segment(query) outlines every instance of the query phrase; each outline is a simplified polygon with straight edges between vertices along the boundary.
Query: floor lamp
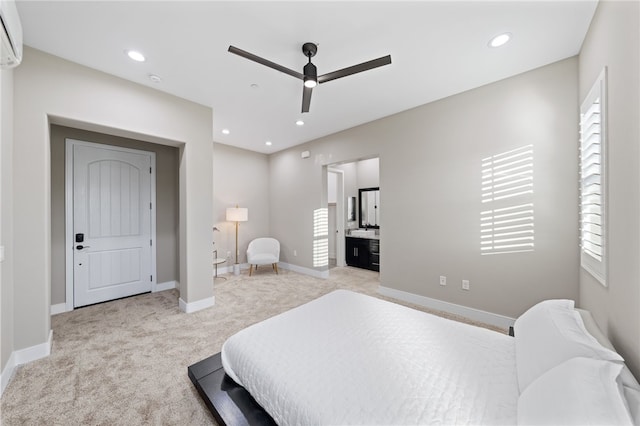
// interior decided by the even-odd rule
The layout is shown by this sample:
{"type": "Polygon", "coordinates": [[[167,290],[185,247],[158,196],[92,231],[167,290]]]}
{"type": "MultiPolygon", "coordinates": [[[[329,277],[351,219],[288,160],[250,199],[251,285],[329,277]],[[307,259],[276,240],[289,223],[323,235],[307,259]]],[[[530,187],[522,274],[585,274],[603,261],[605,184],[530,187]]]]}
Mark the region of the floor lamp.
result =
{"type": "Polygon", "coordinates": [[[239,222],[244,222],[248,220],[248,208],[239,208],[236,204],[236,208],[227,208],[226,213],[226,220],[231,222],[235,222],[236,238],[236,250],[235,263],[233,267],[234,275],[240,275],[240,266],[238,260],[239,256],[238,241],[238,234],[239,222]]]}

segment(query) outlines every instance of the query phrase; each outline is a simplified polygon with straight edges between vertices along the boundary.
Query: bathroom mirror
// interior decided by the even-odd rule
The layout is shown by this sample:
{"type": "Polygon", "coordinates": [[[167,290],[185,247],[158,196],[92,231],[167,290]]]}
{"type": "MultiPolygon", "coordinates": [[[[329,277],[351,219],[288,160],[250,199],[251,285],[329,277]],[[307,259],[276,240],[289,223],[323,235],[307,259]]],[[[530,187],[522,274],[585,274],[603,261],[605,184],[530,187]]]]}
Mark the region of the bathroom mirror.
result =
{"type": "Polygon", "coordinates": [[[379,187],[374,188],[363,188],[359,189],[359,204],[360,208],[359,223],[359,228],[379,228],[380,209],[379,206],[379,187]]]}

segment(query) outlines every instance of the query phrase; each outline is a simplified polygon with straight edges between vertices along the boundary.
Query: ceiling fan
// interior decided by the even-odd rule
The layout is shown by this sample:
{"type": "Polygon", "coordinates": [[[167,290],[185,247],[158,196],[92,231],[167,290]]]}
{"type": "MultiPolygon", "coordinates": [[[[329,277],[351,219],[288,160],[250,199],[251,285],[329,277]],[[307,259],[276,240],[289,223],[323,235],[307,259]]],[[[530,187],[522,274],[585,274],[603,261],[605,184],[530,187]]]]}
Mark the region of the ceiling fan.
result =
{"type": "Polygon", "coordinates": [[[303,69],[303,74],[233,46],[229,46],[228,51],[240,56],[302,80],[303,84],[302,113],[309,112],[312,90],[316,85],[324,83],[340,78],[386,65],[391,64],[391,56],[389,55],[318,76],[316,66],[311,62],[311,58],[317,53],[317,45],[311,42],[303,43],[302,50],[303,54],[308,58],[308,62],[303,69]]]}

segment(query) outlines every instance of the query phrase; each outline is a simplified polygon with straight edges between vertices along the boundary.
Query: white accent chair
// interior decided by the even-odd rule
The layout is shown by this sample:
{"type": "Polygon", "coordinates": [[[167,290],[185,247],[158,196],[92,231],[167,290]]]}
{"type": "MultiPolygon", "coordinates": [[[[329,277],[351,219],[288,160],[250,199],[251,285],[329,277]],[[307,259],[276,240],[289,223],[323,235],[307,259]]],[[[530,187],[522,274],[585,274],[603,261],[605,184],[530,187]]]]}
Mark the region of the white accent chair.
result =
{"type": "Polygon", "coordinates": [[[249,244],[247,250],[247,261],[250,265],[250,276],[252,275],[254,264],[256,268],[260,265],[264,265],[271,264],[277,275],[278,273],[278,269],[277,264],[279,261],[280,245],[279,241],[273,238],[264,237],[252,240],[249,244]]]}

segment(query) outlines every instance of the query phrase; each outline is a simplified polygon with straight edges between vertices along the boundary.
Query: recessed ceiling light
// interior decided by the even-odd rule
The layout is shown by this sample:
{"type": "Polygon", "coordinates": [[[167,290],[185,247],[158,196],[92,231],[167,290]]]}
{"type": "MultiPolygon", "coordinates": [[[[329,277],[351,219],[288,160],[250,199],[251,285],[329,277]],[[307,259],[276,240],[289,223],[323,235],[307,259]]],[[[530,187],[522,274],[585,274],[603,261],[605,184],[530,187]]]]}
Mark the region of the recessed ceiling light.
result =
{"type": "Polygon", "coordinates": [[[226,135],[230,134],[230,133],[229,129],[226,129],[226,128],[222,130],[222,133],[226,135]]]}
{"type": "Polygon", "coordinates": [[[503,33],[492,38],[489,43],[488,42],[489,47],[499,47],[505,44],[509,41],[511,37],[511,33],[503,33]]]}
{"type": "Polygon", "coordinates": [[[303,126],[305,124],[304,121],[300,120],[297,120],[296,123],[297,126],[303,126]]]}
{"type": "Polygon", "coordinates": [[[143,62],[146,60],[145,56],[141,53],[137,51],[133,50],[127,50],[126,52],[129,57],[130,58],[135,61],[139,62],[143,62]]]}
{"type": "Polygon", "coordinates": [[[148,78],[153,82],[155,83],[159,83],[163,80],[157,75],[153,74],[149,74],[148,78]]]}
{"type": "Polygon", "coordinates": [[[265,145],[270,146],[272,145],[272,142],[271,141],[267,141],[266,140],[265,145]]]}
{"type": "Polygon", "coordinates": [[[259,87],[259,85],[255,83],[254,83],[249,86],[253,89],[258,89],[259,87]]]}

